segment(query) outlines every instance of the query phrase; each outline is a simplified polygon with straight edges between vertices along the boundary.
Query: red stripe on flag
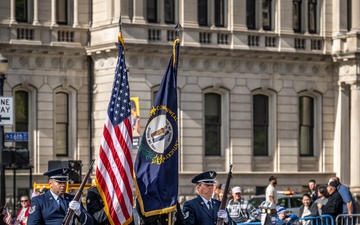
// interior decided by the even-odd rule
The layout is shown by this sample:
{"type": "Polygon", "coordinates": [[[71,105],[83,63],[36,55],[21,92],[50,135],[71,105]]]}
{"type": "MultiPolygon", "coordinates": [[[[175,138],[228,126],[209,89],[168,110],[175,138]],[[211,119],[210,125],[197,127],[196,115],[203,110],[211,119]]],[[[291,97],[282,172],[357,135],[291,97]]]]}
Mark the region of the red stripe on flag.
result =
{"type": "Polygon", "coordinates": [[[132,193],[132,187],[130,184],[129,179],[133,180],[132,179],[132,160],[130,152],[128,148],[126,138],[122,137],[124,136],[131,137],[128,132],[132,130],[131,125],[128,119],[126,119],[116,127],[113,131],[112,126],[108,128],[104,126],[103,136],[108,146],[101,146],[100,153],[100,158],[106,170],[107,175],[110,179],[111,183],[107,184],[104,177],[97,170],[97,177],[101,186],[102,187],[106,187],[103,191],[105,195],[108,205],[109,209],[109,213],[112,218],[116,218],[113,222],[119,221],[115,206],[108,189],[107,185],[111,185],[113,190],[114,190],[119,204],[125,220],[130,217],[131,212],[128,211],[126,204],[125,195],[127,195],[129,199],[131,205],[133,204],[132,193]],[[122,193],[118,183],[116,175],[112,169],[109,159],[105,153],[103,147],[108,147],[108,154],[111,154],[115,163],[116,167],[115,168],[120,175],[122,181],[121,181],[125,188],[126,193],[122,193]],[[119,153],[115,150],[114,141],[120,143],[121,149],[119,153]],[[125,161],[124,166],[120,159],[120,155],[119,154],[123,154],[125,161]],[[127,131],[121,133],[119,125],[127,131]],[[116,140],[113,140],[111,136],[112,132],[115,134],[116,140]],[[129,171],[130,175],[126,172],[125,168],[131,168],[129,171]]]}

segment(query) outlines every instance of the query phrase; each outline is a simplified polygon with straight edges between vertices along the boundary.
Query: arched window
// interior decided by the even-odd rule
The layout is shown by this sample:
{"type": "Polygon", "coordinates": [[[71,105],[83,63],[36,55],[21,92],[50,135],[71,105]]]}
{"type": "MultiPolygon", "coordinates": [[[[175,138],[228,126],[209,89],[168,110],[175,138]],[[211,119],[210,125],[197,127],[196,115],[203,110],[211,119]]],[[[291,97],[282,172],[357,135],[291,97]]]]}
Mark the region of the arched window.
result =
{"type": "Polygon", "coordinates": [[[298,101],[298,115],[299,119],[298,126],[299,127],[298,136],[299,156],[304,158],[312,157],[316,158],[321,155],[322,147],[322,99],[321,94],[315,91],[308,92],[307,90],[303,92],[299,93],[298,101]]]}
{"type": "Polygon", "coordinates": [[[57,92],[55,98],[55,119],[56,123],[55,134],[55,150],[56,156],[68,156],[69,154],[69,102],[69,98],[68,93],[62,92],[57,92]]]}
{"type": "MultiPolygon", "coordinates": [[[[14,94],[15,100],[15,132],[27,132],[29,135],[29,94],[28,92],[23,90],[18,90],[20,91],[15,91],[15,96],[14,94]]],[[[28,141],[24,142],[15,142],[15,146],[18,147],[29,149],[28,141]]]]}
{"type": "Polygon", "coordinates": [[[206,93],[204,97],[205,97],[204,119],[205,123],[204,125],[205,135],[205,156],[221,156],[221,131],[222,121],[221,106],[222,104],[221,99],[221,95],[214,93],[206,93]]]}
{"type": "Polygon", "coordinates": [[[314,100],[312,97],[308,96],[301,96],[299,99],[299,146],[300,156],[313,156],[314,154],[314,100]]]}
{"type": "Polygon", "coordinates": [[[261,94],[255,94],[257,95],[253,95],[253,152],[254,156],[268,156],[269,154],[269,101],[269,97],[265,95],[261,94]]]}

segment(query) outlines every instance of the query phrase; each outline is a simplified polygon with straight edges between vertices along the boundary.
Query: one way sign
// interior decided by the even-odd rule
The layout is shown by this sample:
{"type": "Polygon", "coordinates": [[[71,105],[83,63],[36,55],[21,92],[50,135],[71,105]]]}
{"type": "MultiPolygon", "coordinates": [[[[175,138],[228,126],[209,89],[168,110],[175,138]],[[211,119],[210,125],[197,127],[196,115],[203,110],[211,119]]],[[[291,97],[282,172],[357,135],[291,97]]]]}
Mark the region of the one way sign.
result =
{"type": "Polygon", "coordinates": [[[13,125],[13,98],[11,97],[0,97],[0,125],[13,125]]]}

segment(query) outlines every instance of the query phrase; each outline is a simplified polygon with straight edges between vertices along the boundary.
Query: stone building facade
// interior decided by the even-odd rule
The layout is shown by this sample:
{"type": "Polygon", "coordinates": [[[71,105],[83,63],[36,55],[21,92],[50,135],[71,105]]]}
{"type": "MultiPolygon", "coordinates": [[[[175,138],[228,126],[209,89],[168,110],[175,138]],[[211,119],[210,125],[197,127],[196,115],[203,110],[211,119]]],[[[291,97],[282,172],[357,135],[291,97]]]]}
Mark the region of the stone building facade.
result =
{"type": "MultiPolygon", "coordinates": [[[[142,131],[146,123],[153,100],[172,51],[172,42],[176,35],[174,27],[178,22],[182,25],[178,84],[180,201],[194,195],[194,188],[190,181],[195,174],[205,170],[217,170],[220,181],[224,182],[231,163],[233,167],[233,184],[244,186],[245,194],[252,195],[261,192],[268,183],[268,177],[275,174],[278,178],[278,190],[291,189],[299,192],[304,191],[309,179],[314,179],[320,184],[326,183],[331,175],[339,176],[342,182],[350,186],[356,197],[360,192],[359,162],[360,158],[360,99],[358,55],[360,20],[356,15],[360,9],[359,0],[294,0],[290,1],[272,0],[197,0],[123,0],[119,1],[105,0],[53,0],[49,1],[39,0],[24,1],[4,0],[0,2],[0,53],[10,60],[4,96],[15,96],[18,90],[26,93],[28,105],[28,122],[30,159],[33,166],[33,180],[43,183],[42,173],[48,169],[48,160],[81,160],[85,169],[92,158],[97,158],[117,57],[116,41],[119,29],[118,22],[121,14],[126,58],[132,97],[139,97],[142,131]]],[[[15,126],[6,126],[5,131],[17,131],[15,126]]],[[[18,179],[25,178],[27,173],[20,173],[18,179]]]]}

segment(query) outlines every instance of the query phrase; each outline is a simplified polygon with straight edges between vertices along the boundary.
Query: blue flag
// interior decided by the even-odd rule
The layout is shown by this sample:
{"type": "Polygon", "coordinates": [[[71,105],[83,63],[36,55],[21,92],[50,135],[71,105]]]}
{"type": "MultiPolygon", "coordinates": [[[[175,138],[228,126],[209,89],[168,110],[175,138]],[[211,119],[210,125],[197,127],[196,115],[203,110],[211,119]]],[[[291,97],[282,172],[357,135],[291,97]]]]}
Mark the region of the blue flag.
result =
{"type": "Polygon", "coordinates": [[[176,210],[176,206],[178,194],[178,137],[177,94],[177,71],[180,39],[174,40],[173,53],[171,57],[166,71],[163,78],[158,92],[155,99],[154,104],[151,110],[148,122],[144,131],[135,162],[135,182],[137,199],[142,215],[147,217],[171,212],[176,210]]]}

